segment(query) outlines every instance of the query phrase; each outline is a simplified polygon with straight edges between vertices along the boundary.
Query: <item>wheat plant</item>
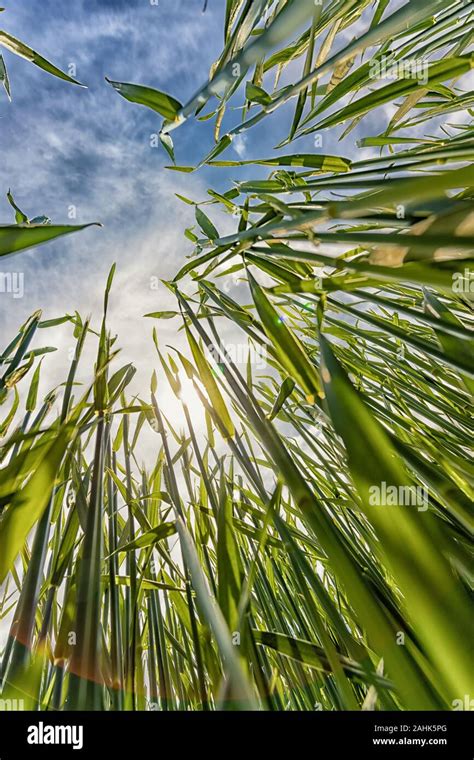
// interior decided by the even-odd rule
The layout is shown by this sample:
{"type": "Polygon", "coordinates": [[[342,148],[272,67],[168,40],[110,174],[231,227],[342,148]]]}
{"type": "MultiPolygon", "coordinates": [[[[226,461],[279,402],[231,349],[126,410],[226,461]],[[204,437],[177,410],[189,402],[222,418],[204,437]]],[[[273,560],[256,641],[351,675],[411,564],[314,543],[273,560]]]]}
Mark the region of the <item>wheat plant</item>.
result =
{"type": "MultiPolygon", "coordinates": [[[[192,172],[204,166],[247,168],[246,178],[224,193],[211,190],[205,201],[182,200],[195,206],[196,226],[185,231],[195,250],[167,287],[176,297],[176,310],[149,314],[138,330],[157,320],[150,346],[157,364],[148,388],[132,394],[134,367],[120,362],[117,338],[110,333],[106,315],[113,292],[113,268],[106,285],[102,323],[74,314],[47,323],[35,312],[1,354],[0,583],[0,615],[12,621],[1,659],[2,696],[25,700],[32,710],[186,710],[449,710],[472,693],[470,580],[472,520],[473,259],[474,243],[472,86],[472,6],[459,0],[371,3],[367,0],[227,0],[223,51],[202,88],[187,103],[149,86],[110,81],[120,96],[158,112],[164,120],[160,136],[175,171],[192,172]],[[30,348],[50,325],[61,323],[75,334],[76,348],[70,371],[44,399],[38,398],[39,376],[49,348],[30,348]],[[215,143],[198,166],[176,165],[173,139],[191,118],[215,120],[215,143]],[[276,152],[270,144],[263,158],[229,159],[232,142],[246,132],[251,153],[253,127],[282,113],[289,131],[276,152]],[[161,345],[160,319],[172,319],[187,338],[187,353],[161,345]],[[330,135],[344,137],[355,129],[362,136],[352,156],[324,152],[330,135]],[[97,357],[88,388],[75,382],[85,343],[96,344],[97,357]],[[251,348],[246,366],[236,361],[222,337],[227,325],[251,348]],[[182,413],[178,423],[163,404],[163,386],[169,386],[182,413]],[[235,220],[233,234],[221,235],[217,228],[225,213],[235,220]],[[226,277],[238,280],[235,299],[222,284],[226,277]],[[384,131],[373,135],[373,125],[385,116],[384,131]],[[263,369],[251,360],[253,354],[265,357],[263,369]],[[204,432],[197,425],[197,406],[205,421],[204,432]],[[143,441],[149,458],[141,465],[143,441]]],[[[38,243],[26,219],[17,218],[18,225],[0,228],[2,254],[38,243]]]]}

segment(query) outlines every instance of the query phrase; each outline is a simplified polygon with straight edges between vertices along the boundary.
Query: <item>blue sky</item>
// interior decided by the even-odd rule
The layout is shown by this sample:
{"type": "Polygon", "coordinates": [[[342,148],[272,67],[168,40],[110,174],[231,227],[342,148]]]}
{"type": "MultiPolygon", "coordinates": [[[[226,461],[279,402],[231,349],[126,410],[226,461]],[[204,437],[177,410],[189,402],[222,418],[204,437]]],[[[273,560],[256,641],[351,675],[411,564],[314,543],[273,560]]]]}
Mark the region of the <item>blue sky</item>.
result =
{"type": "MultiPolygon", "coordinates": [[[[20,37],[64,69],[74,63],[78,78],[89,86],[87,90],[73,87],[51,77],[19,58],[6,54],[13,95],[12,105],[4,97],[0,103],[2,183],[11,185],[19,202],[31,213],[46,213],[58,222],[66,218],[69,204],[77,205],[79,222],[100,219],[107,229],[100,236],[113,235],[119,227],[139,227],[159,212],[158,182],[182,184],[184,179],[163,171],[164,164],[169,163],[161,150],[150,148],[150,134],[159,130],[160,118],[144,108],[133,107],[118,97],[104,79],[106,75],[112,78],[145,83],[183,95],[190,94],[208,74],[208,70],[222,43],[220,14],[211,7],[202,15],[200,1],[160,0],[160,6],[151,6],[148,0],[84,2],[65,3],[61,0],[42,1],[40,17],[36,0],[25,0],[21,7],[1,15],[1,21],[9,32],[20,37]]],[[[190,162],[198,158],[204,145],[210,140],[209,125],[192,125],[180,135],[179,153],[190,162]]],[[[71,245],[70,240],[50,246],[40,257],[47,260],[71,245]]],[[[8,211],[4,200],[0,208],[3,216],[8,211]]],[[[87,238],[92,243],[92,232],[87,238]]]]}
{"type": "MultiPolygon", "coordinates": [[[[37,0],[24,0],[20,8],[11,6],[0,16],[1,26],[65,70],[73,62],[79,80],[87,84],[89,89],[80,89],[49,76],[24,60],[5,52],[12,90],[12,104],[3,93],[0,99],[0,220],[5,223],[13,218],[5,197],[10,186],[17,202],[30,217],[46,213],[55,223],[67,222],[70,205],[77,208],[77,223],[99,221],[104,225],[2,261],[2,271],[24,272],[25,296],[19,300],[5,294],[0,301],[1,320],[8,337],[39,306],[48,318],[76,310],[100,318],[102,291],[110,265],[117,261],[117,275],[111,307],[111,327],[123,337],[124,350],[130,359],[142,356],[153,325],[140,319],[144,312],[163,308],[162,301],[171,298],[164,289],[158,293],[150,289],[150,277],[171,277],[192,249],[183,236],[184,227],[193,223],[193,211],[174,196],[175,191],[203,200],[208,186],[227,186],[228,178],[211,169],[190,177],[163,170],[169,160],[161,148],[150,147],[150,136],[159,129],[161,118],[146,109],[126,103],[105,81],[105,77],[148,84],[185,98],[207,78],[209,67],[222,48],[222,2],[211,2],[203,15],[201,0],[160,0],[158,7],[145,0],[42,1],[40,14],[37,0]]],[[[212,143],[211,125],[191,123],[180,131],[177,158],[186,164],[198,160],[212,143]]],[[[60,352],[47,364],[59,370],[60,354],[67,348],[71,330],[62,328],[48,332],[46,343],[56,345],[60,352]]]]}
{"type": "MultiPolygon", "coordinates": [[[[149,110],[126,102],[105,81],[105,77],[153,86],[186,101],[205,80],[223,45],[223,0],[209,0],[206,13],[202,13],[202,0],[160,0],[157,6],[146,0],[22,0],[21,7],[6,0],[7,11],[0,15],[0,25],[65,70],[73,63],[77,78],[88,86],[86,90],[58,80],[22,59],[4,52],[12,87],[12,104],[0,91],[0,222],[12,221],[12,211],[4,197],[10,186],[19,205],[31,217],[46,214],[56,223],[71,223],[68,214],[71,205],[77,209],[76,223],[99,221],[104,225],[1,261],[1,271],[24,272],[25,296],[20,300],[3,293],[0,304],[3,343],[7,342],[32,312],[40,307],[48,319],[78,310],[84,316],[91,313],[97,326],[101,316],[103,287],[113,261],[118,265],[111,302],[109,326],[118,335],[124,361],[134,361],[138,369],[136,391],[145,392],[154,358],[150,336],[153,323],[141,317],[147,312],[175,308],[174,297],[163,287],[155,291],[149,283],[172,277],[193,249],[182,233],[194,222],[193,208],[177,200],[175,192],[202,201],[211,187],[222,191],[231,188],[232,179],[267,175],[266,169],[248,168],[228,171],[209,167],[189,176],[163,169],[171,161],[161,148],[151,148],[150,137],[159,130],[161,118],[149,110]]],[[[293,101],[229,148],[226,157],[265,156],[286,136],[295,105],[293,101]]],[[[173,134],[178,164],[196,164],[213,145],[213,123],[190,120],[173,134]]],[[[43,390],[59,383],[68,364],[68,352],[72,345],[71,328],[62,326],[41,334],[42,343],[59,348],[44,364],[43,390]]],[[[338,144],[339,130],[325,132],[323,152],[353,157],[358,128],[338,144]]],[[[180,343],[176,320],[158,325],[163,343],[180,343]]],[[[223,215],[213,218],[222,234],[233,231],[234,219],[223,215]]],[[[229,109],[223,129],[238,122],[241,113],[229,109]]],[[[291,81],[301,62],[289,67],[279,84],[291,81]]],[[[373,122],[361,131],[375,135],[386,121],[373,122]]],[[[309,137],[291,147],[292,152],[313,146],[309,137]]],[[[353,26],[338,39],[338,47],[357,33],[353,26]]],[[[92,370],[94,345],[84,364],[92,370]]]]}
{"type": "MultiPolygon", "coordinates": [[[[34,310],[42,308],[47,319],[78,310],[82,315],[93,314],[96,325],[101,315],[103,287],[111,264],[118,262],[110,313],[110,328],[119,335],[124,358],[135,361],[139,370],[149,370],[152,322],[142,319],[143,313],[174,307],[172,296],[163,288],[157,291],[150,288],[151,278],[171,278],[191,252],[192,246],[183,236],[184,228],[194,223],[193,209],[179,201],[173,193],[180,193],[196,200],[205,200],[208,187],[226,191],[232,184],[226,170],[206,168],[190,176],[164,170],[169,161],[162,149],[150,146],[150,136],[158,131],[162,119],[149,110],[126,102],[106,83],[104,77],[150,85],[174,95],[184,102],[207,79],[210,67],[223,48],[223,1],[209,0],[207,11],[202,14],[202,0],[159,0],[157,7],[148,0],[53,0],[22,0],[21,6],[5,3],[8,9],[0,15],[1,28],[18,37],[64,70],[74,63],[77,78],[89,87],[84,89],[62,82],[6,51],[4,55],[12,86],[12,103],[0,92],[0,220],[4,223],[13,219],[5,195],[10,186],[19,205],[31,218],[45,213],[56,223],[71,223],[68,214],[71,205],[77,209],[77,223],[99,221],[104,225],[1,261],[3,271],[24,272],[25,297],[16,300],[6,293],[0,300],[0,315],[6,342],[34,310]]],[[[190,121],[174,134],[177,163],[192,164],[204,156],[213,144],[213,123],[190,121]]],[[[275,116],[228,152],[228,157],[239,158],[234,148],[252,155],[264,155],[285,136],[291,111],[275,116]]],[[[46,333],[42,341],[59,349],[44,365],[44,387],[56,384],[62,375],[72,341],[69,327],[60,327],[46,333]]],[[[177,321],[160,325],[164,342],[175,342],[177,321]]],[[[234,221],[228,216],[217,221],[221,233],[232,232],[234,221]]],[[[241,116],[231,110],[227,116],[232,126],[241,116]]],[[[239,176],[258,175],[255,169],[242,169],[239,176]]]]}

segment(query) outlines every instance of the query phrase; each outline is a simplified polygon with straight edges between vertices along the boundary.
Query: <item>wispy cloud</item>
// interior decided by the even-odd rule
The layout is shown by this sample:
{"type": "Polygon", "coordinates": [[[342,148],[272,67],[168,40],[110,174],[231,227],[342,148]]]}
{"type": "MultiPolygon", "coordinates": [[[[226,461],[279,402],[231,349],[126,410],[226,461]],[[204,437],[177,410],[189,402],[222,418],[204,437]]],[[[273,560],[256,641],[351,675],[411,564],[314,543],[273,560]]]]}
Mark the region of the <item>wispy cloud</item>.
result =
{"type": "MultiPolygon", "coordinates": [[[[196,174],[184,175],[163,169],[169,160],[150,138],[159,130],[160,118],[147,109],[126,103],[105,81],[103,76],[152,85],[185,99],[204,81],[221,48],[224,3],[211,2],[203,15],[201,0],[159,0],[158,6],[147,0],[75,0],[74,5],[60,0],[42,0],[40,14],[37,0],[23,0],[21,6],[10,6],[2,16],[2,25],[65,69],[72,64],[78,79],[89,85],[87,91],[56,80],[25,61],[6,54],[14,100],[0,99],[0,153],[2,157],[0,192],[0,217],[3,222],[12,216],[4,195],[11,185],[18,203],[31,216],[45,213],[56,222],[100,221],[104,225],[2,261],[1,270],[24,273],[24,299],[13,299],[9,293],[0,295],[0,313],[6,339],[40,306],[48,318],[76,311],[93,314],[96,326],[101,315],[103,286],[112,263],[117,262],[117,274],[111,301],[110,329],[119,334],[124,360],[138,364],[136,392],[145,387],[154,358],[150,338],[151,322],[142,319],[143,313],[174,308],[174,299],[164,286],[156,291],[150,283],[172,277],[192,250],[182,231],[194,223],[193,209],[176,198],[178,192],[199,201],[207,199],[207,188],[228,189],[232,178],[224,171],[208,168],[196,174]]],[[[250,135],[234,140],[233,147],[239,157],[265,154],[286,135],[294,110],[294,101],[250,135]]],[[[175,137],[178,163],[196,164],[213,144],[213,123],[189,121],[175,137]]],[[[44,363],[44,388],[54,385],[63,377],[71,341],[71,330],[62,326],[41,335],[42,340],[60,349],[44,363]]],[[[340,148],[337,129],[325,134],[323,152],[353,152],[357,129],[340,148]]],[[[174,321],[160,324],[162,341],[177,344],[182,338],[174,321]]],[[[247,166],[235,175],[241,178],[263,176],[266,170],[247,166]]],[[[239,112],[229,108],[222,128],[239,118],[239,112]]],[[[236,277],[221,281],[225,291],[238,289],[236,277]]],[[[314,149],[312,136],[298,142],[298,150],[314,149]]],[[[232,219],[218,218],[220,232],[231,230],[232,219]]],[[[282,85],[297,73],[293,65],[282,75],[282,85]]],[[[83,365],[93,368],[93,346],[83,365]]]]}

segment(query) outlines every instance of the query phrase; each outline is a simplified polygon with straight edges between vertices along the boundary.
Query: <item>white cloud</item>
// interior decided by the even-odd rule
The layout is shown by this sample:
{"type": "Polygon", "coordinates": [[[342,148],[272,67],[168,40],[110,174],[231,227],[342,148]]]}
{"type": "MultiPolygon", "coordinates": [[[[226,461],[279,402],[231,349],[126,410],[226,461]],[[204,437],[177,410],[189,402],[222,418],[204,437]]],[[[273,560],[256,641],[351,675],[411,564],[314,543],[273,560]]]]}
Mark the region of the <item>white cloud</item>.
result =
{"type": "Polygon", "coordinates": [[[237,134],[233,139],[232,145],[234,149],[240,158],[242,158],[245,156],[246,152],[247,137],[242,134],[237,134]]]}

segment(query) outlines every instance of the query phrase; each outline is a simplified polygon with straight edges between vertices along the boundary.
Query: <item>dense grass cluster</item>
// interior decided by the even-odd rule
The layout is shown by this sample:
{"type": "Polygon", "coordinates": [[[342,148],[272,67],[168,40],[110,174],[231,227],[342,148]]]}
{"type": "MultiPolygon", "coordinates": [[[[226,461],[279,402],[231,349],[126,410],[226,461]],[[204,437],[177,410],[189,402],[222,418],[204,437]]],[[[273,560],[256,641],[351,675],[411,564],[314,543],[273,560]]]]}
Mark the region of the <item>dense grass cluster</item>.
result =
{"type": "MultiPolygon", "coordinates": [[[[256,176],[195,205],[197,227],[185,231],[196,251],[168,285],[176,297],[176,312],[155,312],[153,318],[174,318],[190,345],[187,354],[163,348],[158,327],[150,346],[160,369],[138,398],[127,391],[135,368],[119,365],[118,346],[106,323],[114,271],[109,275],[100,329],[78,314],[63,317],[64,329],[73,329],[77,347],[69,373],[44,400],[37,399],[43,349],[31,347],[49,324],[36,312],[1,354],[0,401],[5,411],[1,420],[0,539],[0,614],[13,620],[1,661],[2,696],[26,700],[27,706],[42,709],[181,710],[185,709],[352,710],[450,709],[473,690],[468,640],[473,621],[468,594],[471,559],[473,341],[472,264],[474,245],[474,130],[467,116],[474,102],[465,84],[472,69],[472,7],[458,0],[417,0],[401,6],[387,1],[226,0],[225,47],[206,84],[187,104],[147,86],[110,82],[124,98],[153,109],[165,118],[160,137],[176,171],[192,172],[200,167],[176,166],[172,133],[190,118],[214,118],[216,143],[200,165],[269,167],[269,177],[256,176]],[[223,156],[235,137],[293,104],[288,139],[261,159],[233,161],[223,156]],[[359,124],[364,130],[362,159],[324,153],[324,135],[341,127],[344,135],[359,124]],[[267,360],[265,369],[233,363],[221,338],[228,323],[267,360]],[[89,387],[75,385],[85,341],[97,343],[97,359],[89,387]],[[184,428],[177,426],[161,403],[163,383],[169,384],[182,409],[184,428]],[[423,503],[385,502],[373,496],[390,488],[423,494],[423,503]],[[222,238],[209,214],[218,208],[236,218],[236,233],[222,238]],[[228,103],[244,99],[243,120],[222,135],[228,103]],[[143,435],[154,435],[156,457],[145,468],[137,454],[143,435]],[[191,386],[205,417],[206,433],[199,432],[183,384],[191,386]],[[374,112],[395,103],[382,134],[372,134],[374,112]],[[239,300],[223,290],[222,276],[240,274],[239,300]],[[286,146],[310,134],[315,147],[301,154],[286,146]],[[289,66],[294,83],[279,86],[289,66]]],[[[1,256],[73,230],[29,221],[15,205],[18,224],[0,227],[1,256]]]]}

